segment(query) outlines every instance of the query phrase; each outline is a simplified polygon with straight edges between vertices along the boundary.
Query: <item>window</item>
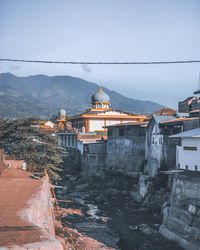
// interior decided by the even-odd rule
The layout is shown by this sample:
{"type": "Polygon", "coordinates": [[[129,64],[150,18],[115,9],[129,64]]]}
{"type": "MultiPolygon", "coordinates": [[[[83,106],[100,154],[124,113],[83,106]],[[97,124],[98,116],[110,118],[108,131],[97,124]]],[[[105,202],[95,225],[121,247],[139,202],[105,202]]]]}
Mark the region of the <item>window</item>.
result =
{"type": "Polygon", "coordinates": [[[124,136],[124,128],[119,128],[119,136],[124,136]]]}
{"type": "Polygon", "coordinates": [[[180,169],[180,163],[178,163],[178,169],[180,169]]]}
{"type": "Polygon", "coordinates": [[[188,170],[188,165],[185,165],[185,169],[188,170]]]}
{"type": "Polygon", "coordinates": [[[198,171],[198,168],[196,164],[195,167],[195,171],[198,171]]]}
{"type": "Polygon", "coordinates": [[[154,144],[154,137],[152,137],[152,144],[154,144]]]}
{"type": "Polygon", "coordinates": [[[189,150],[196,151],[197,149],[197,147],[184,146],[183,149],[185,150],[189,150]]]}

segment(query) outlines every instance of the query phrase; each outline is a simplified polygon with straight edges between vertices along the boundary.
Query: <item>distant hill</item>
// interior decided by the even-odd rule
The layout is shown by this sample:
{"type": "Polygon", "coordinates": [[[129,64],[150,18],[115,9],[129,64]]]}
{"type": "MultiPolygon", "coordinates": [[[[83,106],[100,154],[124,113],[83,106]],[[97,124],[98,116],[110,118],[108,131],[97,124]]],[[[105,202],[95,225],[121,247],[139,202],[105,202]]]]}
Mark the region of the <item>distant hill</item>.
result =
{"type": "MultiPolygon", "coordinates": [[[[0,76],[0,118],[17,118],[30,117],[51,118],[53,114],[57,114],[60,107],[64,106],[69,116],[85,111],[85,109],[90,107],[90,103],[91,97],[99,88],[97,84],[86,81],[85,80],[69,76],[54,76],[50,77],[45,75],[37,75],[25,77],[18,77],[10,73],[2,73],[0,76]]],[[[111,100],[112,108],[118,109],[134,113],[151,113],[164,107],[151,101],[144,101],[128,98],[114,91],[111,91],[106,88],[102,89],[110,96],[111,100]]]]}

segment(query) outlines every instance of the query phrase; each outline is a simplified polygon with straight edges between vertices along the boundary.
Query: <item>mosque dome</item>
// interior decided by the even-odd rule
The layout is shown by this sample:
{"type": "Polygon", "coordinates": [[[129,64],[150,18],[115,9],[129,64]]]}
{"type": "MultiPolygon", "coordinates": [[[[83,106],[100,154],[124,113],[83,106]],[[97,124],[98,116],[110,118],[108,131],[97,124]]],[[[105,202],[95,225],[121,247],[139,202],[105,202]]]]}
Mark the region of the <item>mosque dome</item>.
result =
{"type": "Polygon", "coordinates": [[[92,95],[91,102],[94,103],[108,103],[110,102],[110,98],[102,89],[101,87],[98,92],[92,95]]]}
{"type": "Polygon", "coordinates": [[[64,108],[62,106],[59,112],[59,115],[64,116],[66,116],[66,112],[64,108]]]}

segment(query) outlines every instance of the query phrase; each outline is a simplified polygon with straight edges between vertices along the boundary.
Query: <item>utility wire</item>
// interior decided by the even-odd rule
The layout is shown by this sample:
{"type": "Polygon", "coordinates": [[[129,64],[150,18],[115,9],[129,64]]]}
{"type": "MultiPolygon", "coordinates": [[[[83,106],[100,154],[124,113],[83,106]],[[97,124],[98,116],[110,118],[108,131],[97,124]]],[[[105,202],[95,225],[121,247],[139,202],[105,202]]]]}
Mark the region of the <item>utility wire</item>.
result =
{"type": "Polygon", "coordinates": [[[32,63],[36,63],[55,64],[77,64],[81,65],[85,64],[92,65],[134,65],[139,64],[137,65],[144,64],[183,64],[196,63],[200,63],[200,60],[187,60],[169,61],[144,61],[138,62],[140,61],[130,62],[98,62],[74,61],[57,61],[39,60],[30,60],[18,59],[14,59],[0,58],[0,61],[9,62],[13,62],[32,63]]]}

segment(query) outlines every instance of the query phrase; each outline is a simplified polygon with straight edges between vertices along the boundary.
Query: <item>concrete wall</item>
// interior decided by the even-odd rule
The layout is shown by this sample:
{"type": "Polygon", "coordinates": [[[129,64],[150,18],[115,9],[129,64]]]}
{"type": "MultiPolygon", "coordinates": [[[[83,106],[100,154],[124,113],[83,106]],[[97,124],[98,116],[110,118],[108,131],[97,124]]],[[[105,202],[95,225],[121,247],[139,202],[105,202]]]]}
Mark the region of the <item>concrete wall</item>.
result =
{"type": "Polygon", "coordinates": [[[105,164],[106,160],[107,142],[105,141],[101,141],[103,142],[94,143],[84,144],[84,149],[82,158],[83,160],[82,171],[82,175],[87,176],[94,176],[103,174],[105,169],[106,169],[106,165],[105,164]]]}
{"type": "Polygon", "coordinates": [[[145,156],[146,162],[145,172],[149,175],[152,176],[156,176],[157,173],[159,168],[162,163],[163,159],[163,137],[162,140],[162,144],[160,143],[161,141],[159,140],[160,136],[160,133],[159,124],[156,123],[154,119],[152,119],[147,129],[146,134],[145,156]]]}
{"type": "Polygon", "coordinates": [[[118,170],[138,171],[142,169],[144,165],[145,157],[145,128],[138,126],[123,126],[121,127],[117,126],[115,127],[111,127],[108,129],[112,132],[108,132],[107,148],[107,152],[106,161],[107,168],[110,168],[118,170]],[[124,135],[120,136],[119,131],[120,129],[124,129],[124,135]]]}
{"type": "Polygon", "coordinates": [[[160,228],[160,232],[167,238],[177,241],[184,249],[200,249],[200,192],[199,194],[200,186],[200,174],[188,171],[178,175],[174,177],[172,190],[169,204],[165,204],[163,207],[163,222],[160,228]]]}
{"type": "Polygon", "coordinates": [[[56,249],[60,250],[63,249],[62,245],[55,237],[55,231],[54,227],[52,210],[53,206],[50,199],[51,198],[50,185],[50,184],[47,177],[43,179],[43,183],[40,189],[35,196],[31,198],[28,203],[29,203],[29,207],[20,212],[20,215],[23,219],[28,221],[39,227],[46,238],[47,239],[43,242],[39,242],[30,244],[23,245],[25,246],[20,249],[30,249],[52,250],[56,249]]]}
{"type": "Polygon", "coordinates": [[[182,146],[177,146],[177,161],[176,163],[179,168],[183,169],[187,169],[194,171],[200,171],[200,138],[182,138],[182,146]],[[195,150],[188,150],[190,149],[185,150],[184,147],[193,147],[197,149],[195,150]],[[196,170],[195,168],[196,166],[196,170]]]}

